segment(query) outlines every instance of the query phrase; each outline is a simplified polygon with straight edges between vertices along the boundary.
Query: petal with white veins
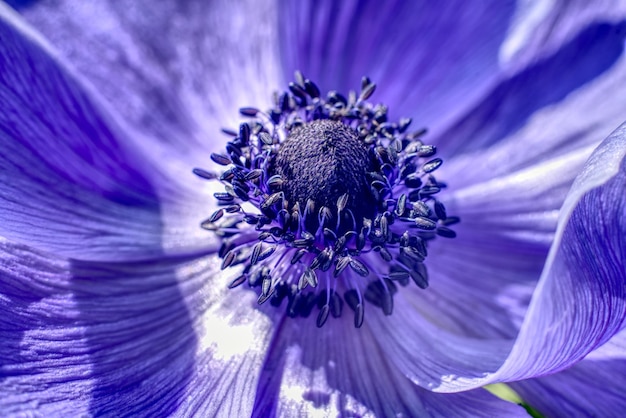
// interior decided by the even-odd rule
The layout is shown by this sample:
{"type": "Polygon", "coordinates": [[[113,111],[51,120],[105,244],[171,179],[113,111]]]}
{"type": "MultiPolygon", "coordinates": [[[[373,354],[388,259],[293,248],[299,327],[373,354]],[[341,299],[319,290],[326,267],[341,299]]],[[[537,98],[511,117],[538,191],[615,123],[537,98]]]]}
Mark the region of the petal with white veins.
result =
{"type": "Polygon", "coordinates": [[[38,252],[3,240],[0,244],[0,333],[3,342],[0,346],[0,407],[3,413],[54,415],[141,415],[186,414],[244,416],[251,414],[255,388],[269,340],[271,321],[261,313],[253,310],[254,296],[229,292],[225,285],[214,282],[220,263],[214,258],[187,260],[168,259],[121,263],[76,262],[38,252]]]}
{"type": "Polygon", "coordinates": [[[0,327],[3,343],[0,347],[1,369],[0,387],[2,412],[11,414],[30,413],[62,415],[118,413],[142,411],[144,407],[172,409],[185,398],[181,396],[190,381],[194,368],[194,355],[198,343],[192,329],[192,320],[181,293],[189,291],[190,284],[179,289],[173,270],[174,264],[97,264],[79,263],[35,251],[27,247],[2,241],[0,251],[2,271],[0,277],[2,323],[0,327]]]}
{"type": "Polygon", "coordinates": [[[207,208],[213,189],[192,173],[193,164],[170,155],[166,158],[158,158],[164,151],[141,134],[131,134],[117,115],[81,77],[73,72],[42,38],[25,25],[19,17],[0,4],[2,37],[0,81],[0,133],[3,143],[0,153],[3,168],[0,172],[0,212],[3,218],[0,235],[10,239],[28,243],[41,249],[60,252],[73,258],[110,260],[115,251],[115,260],[148,258],[163,252],[187,253],[211,251],[215,245],[215,237],[197,227],[212,209],[207,208]]]}
{"type": "MultiPolygon", "coordinates": [[[[441,327],[462,336],[473,338],[514,338],[518,333],[531,296],[538,280],[555,233],[559,208],[566,195],[572,180],[581,169],[591,150],[578,151],[549,160],[530,168],[454,191],[444,199],[449,213],[460,216],[461,222],[453,227],[458,236],[452,241],[438,239],[430,243],[426,264],[429,270],[430,284],[426,291],[410,286],[401,292],[405,296],[408,291],[413,302],[407,309],[416,309],[428,318],[434,318],[441,327]]],[[[408,318],[401,321],[412,322],[408,318]]]]}
{"type": "Polygon", "coordinates": [[[208,160],[208,154],[224,144],[225,138],[220,132],[221,127],[237,127],[239,107],[252,106],[268,107],[271,93],[281,84],[277,53],[276,4],[271,1],[210,1],[124,1],[84,2],[79,0],[47,1],[43,0],[20,10],[26,20],[45,35],[50,41],[98,90],[124,117],[131,127],[148,135],[152,142],[161,142],[169,145],[169,155],[183,156],[192,167],[208,160]]]}
{"type": "Polygon", "coordinates": [[[591,351],[609,339],[623,327],[626,314],[626,267],[624,263],[626,259],[626,202],[623,194],[626,180],[626,125],[622,125],[596,149],[575,181],[562,207],[556,237],[526,319],[514,348],[501,373],[511,378],[536,376],[561,370],[575,363],[591,351]]]}
{"type": "Polygon", "coordinates": [[[0,236],[27,243],[42,249],[56,251],[77,258],[107,258],[114,250],[119,258],[144,256],[161,252],[161,225],[159,204],[152,184],[158,177],[149,178],[147,174],[156,172],[133,146],[133,140],[99,104],[96,95],[88,92],[38,35],[29,30],[6,6],[0,6],[0,131],[2,146],[0,150],[0,215],[3,221],[0,227],[0,236]]]}
{"type": "Polygon", "coordinates": [[[436,394],[423,389],[408,380],[390,361],[389,355],[380,344],[379,339],[368,327],[366,320],[364,328],[354,329],[351,315],[344,315],[339,318],[331,318],[320,330],[308,327],[310,319],[296,319],[286,318],[278,326],[260,378],[253,417],[282,416],[288,417],[309,416],[421,416],[437,417],[460,416],[527,416],[521,407],[501,400],[481,389],[459,394],[436,394]],[[303,332],[301,327],[306,327],[307,331],[303,332]]]}

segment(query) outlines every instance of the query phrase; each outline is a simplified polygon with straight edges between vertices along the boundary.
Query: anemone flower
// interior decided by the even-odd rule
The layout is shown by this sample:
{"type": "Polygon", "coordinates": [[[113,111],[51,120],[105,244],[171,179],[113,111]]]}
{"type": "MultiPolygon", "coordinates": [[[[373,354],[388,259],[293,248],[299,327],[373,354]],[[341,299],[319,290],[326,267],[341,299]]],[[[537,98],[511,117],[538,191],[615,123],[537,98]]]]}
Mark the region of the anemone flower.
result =
{"type": "Polygon", "coordinates": [[[437,7],[412,1],[87,2],[64,0],[12,3],[22,14],[0,5],[0,410],[2,415],[351,416],[525,416],[526,410],[483,389],[489,383],[508,382],[526,404],[545,414],[610,416],[624,410],[624,337],[626,257],[625,155],[626,61],[623,53],[625,4],[616,2],[479,2],[460,1],[437,7]]]}

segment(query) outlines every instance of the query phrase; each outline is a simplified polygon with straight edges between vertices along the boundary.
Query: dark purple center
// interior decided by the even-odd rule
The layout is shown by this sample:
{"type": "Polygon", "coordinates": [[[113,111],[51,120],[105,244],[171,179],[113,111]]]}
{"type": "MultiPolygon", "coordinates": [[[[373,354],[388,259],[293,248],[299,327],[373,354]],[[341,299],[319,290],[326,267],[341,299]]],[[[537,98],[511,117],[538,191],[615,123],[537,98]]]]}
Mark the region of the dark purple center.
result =
{"type": "Polygon", "coordinates": [[[374,200],[371,194],[367,174],[371,166],[367,147],[358,137],[353,129],[340,122],[329,120],[316,120],[295,129],[281,146],[275,161],[275,170],[285,181],[283,188],[286,198],[293,206],[297,201],[301,208],[305,208],[309,200],[314,201],[316,212],[323,206],[330,209],[333,214],[337,213],[338,201],[346,194],[348,198],[345,208],[351,210],[357,222],[361,223],[364,217],[372,217],[375,210],[374,200]]]}

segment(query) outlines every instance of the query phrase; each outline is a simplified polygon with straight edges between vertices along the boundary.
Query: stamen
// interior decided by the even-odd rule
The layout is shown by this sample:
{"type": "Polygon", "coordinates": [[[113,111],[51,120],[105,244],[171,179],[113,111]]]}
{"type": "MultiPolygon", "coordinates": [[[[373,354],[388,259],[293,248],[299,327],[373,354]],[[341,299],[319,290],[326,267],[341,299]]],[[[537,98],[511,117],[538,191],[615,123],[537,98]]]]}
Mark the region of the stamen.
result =
{"type": "Polygon", "coordinates": [[[362,327],[366,302],[381,309],[385,316],[393,313],[393,297],[399,286],[407,286],[411,280],[420,288],[427,288],[429,279],[425,263],[428,242],[436,237],[453,238],[457,235],[451,228],[460,218],[448,215],[445,204],[435,196],[447,187],[432,176],[444,161],[435,157],[436,147],[421,142],[427,130],[408,131],[413,120],[404,117],[397,123],[388,120],[388,107],[368,102],[377,88],[369,78],[363,77],[359,94],[351,92],[346,96],[333,90],[324,97],[316,84],[298,72],[286,91],[275,95],[275,106],[266,112],[253,107],[241,107],[239,113],[250,120],[240,124],[237,130],[222,129],[230,138],[224,152],[210,154],[213,163],[226,168],[220,175],[201,169],[192,170],[201,178],[223,182],[226,191],[213,194],[219,207],[201,226],[221,236],[222,245],[218,254],[222,259],[222,270],[242,265],[244,270],[228,287],[233,288],[247,282],[250,287],[258,287],[258,303],[279,307],[286,298],[286,314],[291,317],[308,317],[317,306],[316,326],[321,327],[330,319],[340,317],[344,300],[353,311],[355,327],[362,327]]]}

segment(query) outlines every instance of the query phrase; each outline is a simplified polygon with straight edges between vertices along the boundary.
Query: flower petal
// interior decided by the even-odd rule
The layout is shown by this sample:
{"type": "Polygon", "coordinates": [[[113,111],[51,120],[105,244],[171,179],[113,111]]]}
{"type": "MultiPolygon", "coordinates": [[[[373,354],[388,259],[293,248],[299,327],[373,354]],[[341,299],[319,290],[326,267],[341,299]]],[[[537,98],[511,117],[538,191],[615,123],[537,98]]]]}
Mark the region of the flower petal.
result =
{"type": "Polygon", "coordinates": [[[5,6],[0,6],[0,36],[2,43],[0,54],[0,132],[3,145],[0,151],[1,169],[0,176],[0,215],[3,220],[0,226],[0,236],[23,242],[78,258],[103,258],[115,248],[117,257],[159,252],[161,245],[159,204],[151,183],[159,177],[148,178],[145,173],[156,172],[133,146],[133,140],[98,103],[96,96],[89,93],[37,35],[24,26],[5,6]]]}
{"type": "MultiPolygon", "coordinates": [[[[436,391],[458,391],[498,381],[508,381],[538,376],[560,370],[576,362],[620,329],[626,310],[624,285],[626,250],[623,239],[625,233],[623,187],[626,175],[623,159],[626,152],[626,124],[603,143],[590,158],[571,190],[562,211],[556,237],[542,275],[517,337],[506,333],[506,324],[514,330],[520,326],[519,321],[524,313],[524,305],[517,306],[528,294],[515,295],[504,290],[518,280],[524,285],[523,276],[517,268],[537,267],[536,260],[524,267],[524,259],[508,258],[506,252],[516,252],[515,247],[493,246],[493,255],[484,258],[491,262],[496,255],[502,257],[502,266],[510,268],[510,278],[498,273],[499,263],[484,269],[484,278],[471,274],[480,271],[457,262],[456,267],[466,276],[468,289],[474,282],[482,288],[469,295],[476,295],[492,287],[494,300],[490,305],[484,299],[460,294],[459,299],[473,302],[461,310],[462,302],[450,305],[453,321],[445,317],[445,302],[433,297],[431,302],[441,304],[432,308],[425,304],[425,298],[416,297],[410,292],[398,292],[393,316],[384,318],[373,315],[368,319],[380,334],[392,361],[418,384],[436,391]],[[506,280],[502,287],[479,285],[480,281],[501,280],[506,280]],[[466,316],[466,327],[458,326],[464,312],[466,316]],[[477,325],[481,317],[474,312],[482,313],[485,324],[477,325]],[[473,327],[484,332],[471,332],[473,327]]],[[[437,275],[435,264],[431,269],[434,283],[437,275]]],[[[453,285],[442,288],[453,294],[453,285]]],[[[465,292],[461,283],[458,293],[465,292]]]]}
{"type": "Polygon", "coordinates": [[[179,405],[177,414],[184,416],[251,416],[259,378],[268,350],[270,349],[277,316],[275,311],[267,315],[257,309],[257,294],[242,289],[230,290],[227,286],[235,277],[228,277],[220,270],[221,260],[213,256],[191,262],[177,271],[178,279],[183,293],[194,324],[194,333],[198,342],[197,346],[194,373],[187,391],[185,402],[179,405]]]}
{"type": "Polygon", "coordinates": [[[513,2],[492,1],[473,4],[464,1],[448,2],[444,5],[427,2],[397,1],[384,2],[376,1],[314,1],[308,2],[282,2],[280,13],[281,43],[285,72],[289,75],[298,68],[325,89],[349,90],[356,89],[362,76],[368,76],[381,86],[375,97],[390,106],[390,111],[397,116],[412,116],[417,123],[428,123],[429,129],[435,128],[441,115],[451,116],[451,112],[461,111],[464,103],[471,103],[482,90],[486,89],[499,73],[498,52],[514,10],[513,2]]]}
{"type": "Polygon", "coordinates": [[[0,134],[2,138],[0,182],[0,211],[3,221],[0,227],[0,236],[27,243],[41,249],[60,252],[72,258],[110,260],[113,250],[117,260],[147,258],[163,252],[207,252],[216,240],[207,232],[202,233],[198,225],[212,210],[206,206],[212,190],[192,173],[193,165],[171,155],[167,158],[154,159],[157,147],[148,143],[143,135],[130,134],[96,93],[83,83],[82,79],[67,68],[45,42],[4,6],[0,5],[0,29],[3,42],[0,48],[0,134]]]}
{"type": "Polygon", "coordinates": [[[581,29],[577,36],[549,55],[516,69],[512,74],[500,78],[497,83],[469,108],[462,118],[452,122],[443,130],[434,132],[435,137],[431,141],[437,144],[444,156],[474,152],[465,158],[465,162],[480,160],[486,164],[485,169],[469,171],[469,183],[479,175],[501,176],[503,170],[535,163],[539,159],[592,143],[597,143],[599,135],[608,135],[611,129],[621,123],[623,118],[618,109],[626,104],[625,94],[626,60],[623,53],[626,27],[622,22],[613,24],[596,23],[581,29]],[[508,157],[502,158],[505,149],[508,157]],[[493,150],[487,148],[495,146],[493,150]]]}
{"type": "Polygon", "coordinates": [[[388,355],[377,343],[378,337],[366,327],[355,329],[348,314],[337,319],[333,318],[320,331],[309,327],[311,318],[303,319],[286,318],[277,328],[277,333],[260,379],[254,412],[254,416],[284,416],[288,417],[322,415],[328,416],[525,416],[525,411],[521,407],[501,400],[481,389],[459,394],[436,394],[423,389],[409,381],[389,360],[388,355]],[[303,327],[309,330],[302,332],[303,327]]]}
{"type": "Polygon", "coordinates": [[[621,117],[617,108],[601,105],[607,93],[620,87],[626,74],[624,57],[602,79],[572,95],[558,106],[542,110],[520,131],[500,143],[487,149],[461,155],[447,161],[440,171],[441,178],[449,180],[451,196],[442,196],[450,212],[461,217],[462,223],[455,227],[459,237],[451,243],[434,243],[428,262],[431,269],[431,286],[427,292],[414,292],[430,315],[447,318],[449,327],[468,336],[479,337],[514,337],[518,332],[533,288],[538,278],[556,229],[558,211],[576,174],[581,170],[586,159],[590,155],[603,127],[621,117]]]}
{"type": "Polygon", "coordinates": [[[194,352],[197,344],[192,327],[191,319],[169,265],[125,264],[116,265],[75,263],[38,252],[26,247],[2,241],[0,251],[1,260],[2,318],[2,369],[0,386],[2,410],[6,413],[32,413],[60,415],[121,413],[155,404],[167,409],[178,403],[183,389],[188,385],[194,366],[194,352]]]}
{"type": "Polygon", "coordinates": [[[3,413],[49,415],[168,415],[174,412],[211,416],[217,413],[239,416],[250,415],[256,381],[269,339],[271,321],[249,307],[255,297],[227,291],[226,286],[214,282],[220,264],[213,258],[198,260],[168,260],[128,263],[97,263],[73,262],[34,251],[26,247],[0,241],[0,336],[3,342],[0,346],[0,405],[3,413]]]}
{"type": "Polygon", "coordinates": [[[622,328],[626,312],[626,288],[623,283],[626,276],[626,245],[623,237],[626,231],[626,203],[623,192],[626,176],[626,125],[622,125],[594,152],[577,178],[562,208],[555,242],[552,247],[524,325],[509,359],[502,372],[514,378],[518,376],[531,377],[561,370],[575,363],[595,348],[609,339],[622,328]],[[546,344],[536,344],[543,340],[546,344]]]}
{"type": "Polygon", "coordinates": [[[563,2],[564,1],[541,0],[539,1],[522,1],[517,4],[516,11],[507,36],[500,52],[501,61],[513,66],[524,66],[540,57],[547,55],[576,36],[580,28],[599,22],[616,23],[626,18],[626,3],[621,1],[603,0],[589,2],[582,0],[563,2]]]}
{"type": "Polygon", "coordinates": [[[623,394],[623,389],[626,385],[626,332],[622,331],[617,334],[606,344],[596,350],[582,361],[568,369],[553,375],[512,383],[511,385],[524,401],[546,416],[582,416],[620,417],[626,408],[626,399],[623,394]]]}
{"type": "Polygon", "coordinates": [[[271,1],[190,1],[182,3],[175,0],[155,2],[145,1],[112,1],[88,3],[78,0],[42,1],[21,10],[25,19],[45,35],[125,118],[127,123],[150,138],[170,145],[170,155],[184,155],[191,166],[208,160],[208,153],[222,142],[221,127],[238,124],[238,107],[249,106],[266,107],[271,93],[280,83],[277,54],[276,5],[271,1]]]}
{"type": "Polygon", "coordinates": [[[406,307],[412,311],[414,304],[427,318],[436,318],[441,327],[470,338],[514,338],[519,331],[531,296],[538,280],[554,236],[560,207],[575,176],[581,169],[591,149],[585,152],[577,151],[511,174],[463,188],[442,196],[449,213],[460,217],[462,222],[453,227],[458,236],[452,241],[434,240],[429,245],[429,253],[426,263],[429,270],[430,284],[426,291],[410,286],[401,292],[414,302],[406,307]]]}

